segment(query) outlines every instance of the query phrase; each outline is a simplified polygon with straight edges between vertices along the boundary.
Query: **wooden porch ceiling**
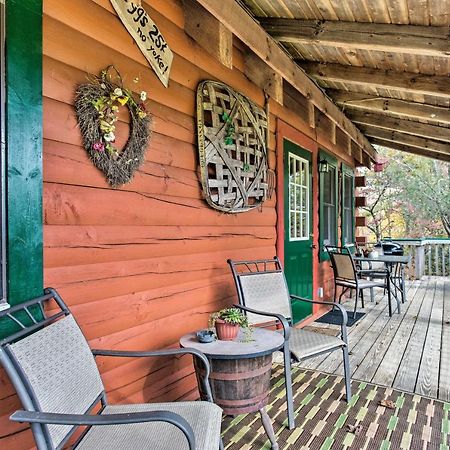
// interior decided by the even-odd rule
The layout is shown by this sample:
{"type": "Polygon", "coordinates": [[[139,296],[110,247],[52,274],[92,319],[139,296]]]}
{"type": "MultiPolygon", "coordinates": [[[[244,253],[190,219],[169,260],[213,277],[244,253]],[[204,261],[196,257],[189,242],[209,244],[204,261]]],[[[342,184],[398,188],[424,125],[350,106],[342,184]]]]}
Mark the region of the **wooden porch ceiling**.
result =
{"type": "Polygon", "coordinates": [[[450,0],[305,0],[301,2],[293,0],[238,0],[242,5],[287,51],[299,66],[316,82],[359,128],[371,143],[450,162],[450,0]]]}

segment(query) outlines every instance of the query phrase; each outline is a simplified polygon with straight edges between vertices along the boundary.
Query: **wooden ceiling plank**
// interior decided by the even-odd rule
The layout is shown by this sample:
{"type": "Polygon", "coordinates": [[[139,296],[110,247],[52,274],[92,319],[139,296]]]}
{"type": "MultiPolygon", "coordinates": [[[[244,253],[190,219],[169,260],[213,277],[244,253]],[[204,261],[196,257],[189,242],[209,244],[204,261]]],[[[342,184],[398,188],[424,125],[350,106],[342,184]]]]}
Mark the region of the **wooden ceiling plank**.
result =
{"type": "Polygon", "coordinates": [[[386,71],[363,67],[355,67],[332,64],[325,64],[310,62],[298,61],[298,64],[312,77],[321,81],[331,81],[364,86],[381,89],[395,90],[416,95],[427,95],[442,98],[450,98],[450,77],[434,76],[402,72],[386,71]]]}
{"type": "Polygon", "coordinates": [[[436,152],[450,155],[450,145],[441,142],[404,133],[379,128],[369,125],[360,124],[360,128],[366,136],[373,138],[378,138],[387,140],[401,144],[436,152]]]}
{"type": "Polygon", "coordinates": [[[359,145],[368,153],[372,160],[376,160],[376,152],[368,141],[334,103],[324,95],[322,91],[295,63],[264,30],[252,17],[247,14],[237,2],[228,2],[213,0],[196,0],[223,24],[239,39],[261,58],[272,68],[309,100],[313,102],[316,107],[338,125],[345,133],[350,135],[355,141],[359,145]]]}
{"type": "Polygon", "coordinates": [[[444,155],[439,153],[413,147],[377,138],[374,138],[370,140],[373,144],[393,149],[426,157],[447,162],[450,162],[450,155],[444,155]]]}
{"type": "Polygon", "coordinates": [[[334,91],[326,91],[338,105],[350,109],[357,109],[388,114],[395,114],[409,118],[414,118],[428,121],[436,124],[443,123],[450,125],[450,109],[396,99],[342,91],[334,91]]]}
{"type": "Polygon", "coordinates": [[[430,56],[437,56],[450,59],[450,53],[448,33],[448,27],[429,27],[380,23],[369,23],[334,21],[325,21],[277,18],[259,18],[261,25],[276,39],[281,42],[316,44],[324,46],[341,47],[348,49],[403,53],[415,55],[430,56]]]}
{"type": "Polygon", "coordinates": [[[432,125],[424,124],[418,122],[390,117],[383,116],[379,114],[364,112],[356,112],[349,114],[354,123],[360,124],[371,125],[375,127],[387,129],[422,137],[450,143],[450,128],[440,127],[432,125]]]}

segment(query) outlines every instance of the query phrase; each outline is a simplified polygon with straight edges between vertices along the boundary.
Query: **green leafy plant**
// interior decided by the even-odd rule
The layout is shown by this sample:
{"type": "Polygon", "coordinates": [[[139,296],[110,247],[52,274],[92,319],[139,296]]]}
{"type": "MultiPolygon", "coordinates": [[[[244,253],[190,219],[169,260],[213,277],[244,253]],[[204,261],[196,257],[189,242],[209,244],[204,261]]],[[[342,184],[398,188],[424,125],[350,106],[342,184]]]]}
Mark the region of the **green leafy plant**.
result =
{"type": "Polygon", "coordinates": [[[251,337],[252,329],[247,317],[241,310],[235,307],[226,308],[219,311],[211,314],[209,320],[209,327],[214,327],[216,322],[218,319],[222,320],[227,323],[239,326],[239,327],[243,328],[245,336],[245,341],[250,341],[251,337]]]}

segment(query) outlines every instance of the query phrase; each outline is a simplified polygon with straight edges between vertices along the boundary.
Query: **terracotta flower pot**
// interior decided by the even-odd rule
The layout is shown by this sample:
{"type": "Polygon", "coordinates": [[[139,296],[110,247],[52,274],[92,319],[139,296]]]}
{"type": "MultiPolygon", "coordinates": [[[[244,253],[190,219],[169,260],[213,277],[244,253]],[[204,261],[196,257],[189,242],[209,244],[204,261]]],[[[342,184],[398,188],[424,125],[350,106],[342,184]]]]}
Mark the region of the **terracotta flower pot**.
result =
{"type": "Polygon", "coordinates": [[[215,324],[216,333],[219,340],[223,340],[228,341],[234,340],[237,336],[239,331],[239,325],[232,324],[228,323],[221,319],[216,319],[215,324]]]}

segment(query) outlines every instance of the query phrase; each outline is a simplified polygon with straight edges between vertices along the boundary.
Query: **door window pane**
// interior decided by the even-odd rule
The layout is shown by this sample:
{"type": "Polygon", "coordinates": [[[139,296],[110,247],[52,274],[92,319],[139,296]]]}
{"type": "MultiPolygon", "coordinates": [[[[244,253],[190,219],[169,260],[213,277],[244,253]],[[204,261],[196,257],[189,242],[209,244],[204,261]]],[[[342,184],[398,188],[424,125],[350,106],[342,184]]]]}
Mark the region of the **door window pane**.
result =
{"type": "Polygon", "coordinates": [[[309,162],[289,152],[289,205],[290,209],[289,240],[300,240],[309,239],[309,178],[309,162]]]}

